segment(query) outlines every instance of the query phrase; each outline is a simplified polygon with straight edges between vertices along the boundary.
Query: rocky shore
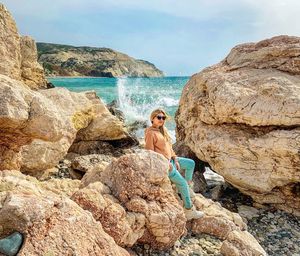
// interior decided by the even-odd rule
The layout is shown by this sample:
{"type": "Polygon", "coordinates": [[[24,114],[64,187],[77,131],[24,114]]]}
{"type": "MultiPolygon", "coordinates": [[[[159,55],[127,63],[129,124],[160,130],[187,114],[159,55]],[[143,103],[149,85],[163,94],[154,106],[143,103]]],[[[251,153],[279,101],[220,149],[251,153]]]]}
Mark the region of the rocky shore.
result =
{"type": "Polygon", "coordinates": [[[0,189],[0,240],[17,230],[25,237],[18,255],[221,255],[229,256],[299,255],[299,137],[299,127],[298,112],[300,108],[298,75],[300,48],[300,38],[285,36],[235,47],[224,61],[193,76],[184,89],[176,117],[177,131],[177,141],[174,149],[178,155],[193,158],[196,163],[194,179],[196,195],[193,201],[195,208],[204,212],[204,217],[188,222],[184,213],[182,201],[168,177],[168,161],[160,154],[144,149],[131,132],[135,127],[125,127],[122,113],[104,104],[94,91],[75,93],[63,88],[48,88],[44,73],[37,61],[37,53],[33,39],[19,36],[14,20],[4,6],[0,5],[0,31],[10,42],[0,41],[0,46],[4,53],[0,57],[0,189]],[[203,172],[209,167],[222,176],[215,180],[213,172],[203,172]]]}

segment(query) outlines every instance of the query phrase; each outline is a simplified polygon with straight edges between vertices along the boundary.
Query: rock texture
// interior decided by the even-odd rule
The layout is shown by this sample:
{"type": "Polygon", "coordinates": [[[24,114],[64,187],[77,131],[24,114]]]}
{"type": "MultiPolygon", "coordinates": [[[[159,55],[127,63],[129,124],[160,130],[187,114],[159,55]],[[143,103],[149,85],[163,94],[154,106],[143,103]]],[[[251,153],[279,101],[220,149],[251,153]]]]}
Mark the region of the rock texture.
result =
{"type": "Polygon", "coordinates": [[[231,212],[225,209],[218,203],[212,201],[203,197],[202,195],[198,194],[195,199],[194,203],[197,208],[205,213],[204,217],[200,219],[192,221],[192,225],[191,230],[194,234],[198,234],[205,233],[216,237],[222,240],[224,240],[221,247],[221,251],[223,255],[228,256],[256,255],[258,256],[267,255],[264,250],[257,241],[247,230],[247,225],[243,221],[239,214],[231,212]]]}
{"type": "Polygon", "coordinates": [[[81,208],[74,202],[66,197],[60,197],[55,194],[40,188],[37,181],[33,178],[29,178],[17,172],[2,171],[0,174],[0,219],[1,235],[9,234],[13,231],[17,230],[25,235],[25,240],[22,248],[18,255],[110,255],[129,256],[126,250],[118,246],[111,237],[104,232],[100,223],[96,221],[89,213],[81,208]]]}
{"type": "Polygon", "coordinates": [[[21,47],[21,77],[25,84],[27,84],[30,88],[34,89],[38,89],[47,87],[47,80],[46,82],[44,71],[41,65],[37,62],[38,56],[37,51],[36,44],[34,40],[28,36],[22,36],[21,39],[20,43],[21,47]]]}
{"type": "MultiPolygon", "coordinates": [[[[98,176],[101,181],[95,181],[81,188],[78,180],[56,179],[41,182],[31,176],[27,176],[17,171],[0,171],[0,237],[17,230],[25,235],[25,243],[19,255],[61,254],[67,252],[71,254],[86,255],[128,255],[126,251],[116,245],[130,247],[138,243],[147,244],[154,249],[164,250],[173,246],[176,242],[186,231],[186,221],[181,203],[175,195],[167,175],[167,161],[159,154],[149,151],[143,151],[136,154],[126,155],[115,160],[98,176]],[[72,202],[70,198],[78,204],[72,202]]],[[[226,210],[216,203],[197,194],[195,201],[195,207],[205,212],[205,218],[198,220],[194,220],[191,224],[191,229],[194,234],[206,233],[225,240],[221,248],[225,256],[229,256],[233,252],[242,253],[237,255],[265,255],[264,251],[257,242],[246,230],[246,226],[239,215],[226,210]]]]}
{"type": "Polygon", "coordinates": [[[177,139],[184,142],[202,160],[209,163],[214,170],[224,177],[226,181],[230,183],[259,203],[267,203],[298,215],[300,214],[300,157],[299,153],[300,143],[300,80],[299,76],[300,62],[300,37],[279,36],[256,43],[249,43],[236,46],[223,61],[196,74],[191,78],[184,88],[176,118],[177,126],[177,139]]]}
{"type": "MultiPolygon", "coordinates": [[[[182,207],[178,202],[173,193],[172,187],[167,176],[167,171],[168,163],[163,156],[154,152],[146,151],[141,151],[141,153],[125,155],[115,160],[102,171],[100,175],[100,181],[110,188],[112,194],[124,208],[115,209],[113,217],[104,219],[108,223],[104,223],[100,216],[100,221],[104,227],[107,227],[106,231],[113,237],[118,244],[130,246],[136,242],[149,244],[152,248],[165,249],[173,246],[177,239],[184,233],[186,221],[182,207]],[[132,227],[116,232],[116,226],[121,227],[125,225],[132,227]],[[125,209],[127,213],[125,216],[125,209]]],[[[76,201],[86,209],[90,209],[94,216],[101,214],[104,203],[95,202],[92,196],[85,196],[81,195],[76,201]],[[90,204],[97,206],[94,207],[85,207],[90,204]],[[90,198],[87,204],[87,198],[90,198]]],[[[92,185],[96,186],[96,182],[84,188],[84,191],[78,191],[74,196],[84,192],[92,185]]]]}
{"type": "Polygon", "coordinates": [[[0,42],[0,73],[9,77],[20,81],[24,81],[29,87],[34,89],[43,88],[47,88],[47,84],[42,67],[37,61],[37,52],[34,40],[27,36],[22,38],[18,33],[16,24],[14,20],[3,4],[0,4],[0,34],[2,39],[0,42]]]}
{"type": "Polygon", "coordinates": [[[52,76],[84,76],[107,77],[119,77],[123,76],[134,77],[159,77],[163,76],[163,72],[158,69],[150,62],[135,59],[127,55],[108,48],[84,47],[78,47],[66,45],[43,43],[37,43],[39,55],[39,61],[43,66],[47,75],[52,76]]]}
{"type": "MultiPolygon", "coordinates": [[[[94,177],[90,181],[83,179],[81,189],[75,192],[72,197],[81,207],[91,212],[96,220],[100,221],[105,231],[112,236],[118,245],[130,247],[137,243],[148,244],[152,248],[165,250],[173,246],[178,239],[186,232],[186,221],[182,209],[182,201],[174,192],[167,175],[167,161],[160,155],[151,151],[144,150],[138,153],[126,155],[116,159],[103,170],[103,166],[95,167],[87,172],[94,177]]],[[[234,231],[240,233],[249,238],[239,244],[243,251],[248,253],[257,250],[264,256],[264,251],[253,237],[247,231],[247,227],[240,216],[223,208],[219,204],[205,198],[198,193],[194,201],[195,207],[205,212],[205,216],[198,220],[194,220],[187,225],[193,234],[207,234],[215,236],[223,240],[225,244],[224,255],[231,255],[228,248],[237,246],[233,241],[234,231]]]]}
{"type": "MultiPolygon", "coordinates": [[[[24,87],[22,83],[11,79],[6,76],[0,75],[0,96],[3,99],[0,104],[0,169],[20,169],[27,172],[34,172],[47,169],[55,166],[58,162],[66,154],[76,137],[78,131],[85,128],[89,135],[93,132],[94,122],[102,121],[101,133],[97,134],[96,140],[106,139],[109,135],[111,140],[117,140],[128,136],[125,128],[121,122],[109,112],[105,106],[94,92],[94,99],[89,92],[77,93],[71,92],[63,88],[56,88],[38,91],[34,91],[24,87]],[[91,124],[92,128],[87,127],[91,124]]],[[[83,138],[85,135],[85,130],[79,132],[83,138]]]]}

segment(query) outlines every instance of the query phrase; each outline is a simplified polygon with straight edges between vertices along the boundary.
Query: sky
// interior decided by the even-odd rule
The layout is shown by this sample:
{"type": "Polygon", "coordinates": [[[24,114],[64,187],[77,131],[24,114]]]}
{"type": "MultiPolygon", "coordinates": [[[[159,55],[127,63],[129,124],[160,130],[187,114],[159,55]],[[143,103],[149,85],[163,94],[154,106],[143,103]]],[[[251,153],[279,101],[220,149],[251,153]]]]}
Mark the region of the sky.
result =
{"type": "Polygon", "coordinates": [[[278,35],[287,35],[300,36],[300,0],[166,0],[2,0],[2,2],[13,15],[21,35],[29,35],[39,42],[55,43],[82,46],[107,47],[127,54],[138,59],[142,59],[152,62],[168,76],[188,76],[198,72],[205,67],[215,64],[224,59],[235,45],[248,42],[255,42],[278,35]]]}

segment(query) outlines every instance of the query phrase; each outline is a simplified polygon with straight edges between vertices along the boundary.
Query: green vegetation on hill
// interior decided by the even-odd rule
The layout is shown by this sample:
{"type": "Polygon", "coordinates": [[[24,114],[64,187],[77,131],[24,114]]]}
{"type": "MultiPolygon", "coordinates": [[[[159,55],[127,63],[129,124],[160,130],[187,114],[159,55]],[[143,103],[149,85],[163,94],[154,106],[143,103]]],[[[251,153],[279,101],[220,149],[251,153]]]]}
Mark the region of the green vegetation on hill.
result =
{"type": "Polygon", "coordinates": [[[147,61],[135,59],[127,55],[108,48],[102,48],[83,46],[78,47],[76,46],[47,43],[37,43],[38,55],[39,61],[44,68],[46,75],[51,76],[88,76],[111,77],[119,77],[123,76],[134,77],[159,77],[163,76],[163,72],[156,68],[155,65],[147,61]]]}

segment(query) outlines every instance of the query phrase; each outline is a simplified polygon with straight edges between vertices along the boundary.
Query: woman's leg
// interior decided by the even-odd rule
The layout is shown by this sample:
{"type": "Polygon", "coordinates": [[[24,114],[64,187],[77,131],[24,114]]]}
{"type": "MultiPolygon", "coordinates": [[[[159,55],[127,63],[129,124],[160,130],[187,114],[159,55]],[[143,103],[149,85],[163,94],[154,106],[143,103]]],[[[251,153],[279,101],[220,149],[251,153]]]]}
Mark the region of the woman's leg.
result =
{"type": "Polygon", "coordinates": [[[179,192],[180,193],[184,203],[184,207],[187,209],[189,209],[193,207],[192,202],[190,196],[189,187],[187,183],[187,182],[177,170],[173,161],[171,161],[173,168],[171,172],[169,172],[169,177],[172,182],[175,183],[176,187],[178,188],[179,192]]]}
{"type": "Polygon", "coordinates": [[[185,170],[185,178],[188,183],[191,183],[192,181],[193,174],[194,172],[195,164],[194,160],[187,158],[181,157],[177,157],[180,167],[181,168],[185,170]]]}

